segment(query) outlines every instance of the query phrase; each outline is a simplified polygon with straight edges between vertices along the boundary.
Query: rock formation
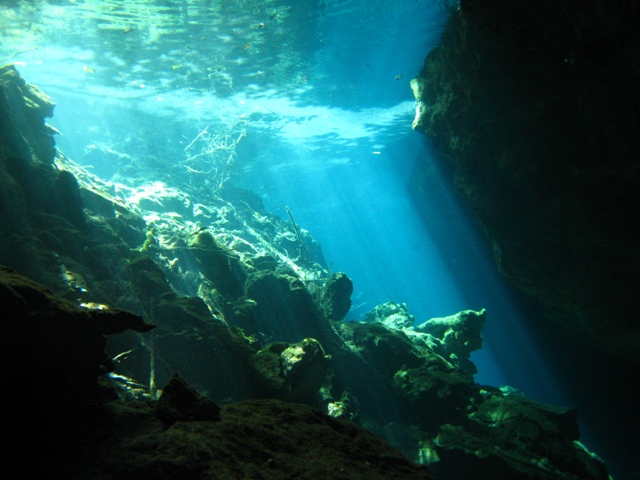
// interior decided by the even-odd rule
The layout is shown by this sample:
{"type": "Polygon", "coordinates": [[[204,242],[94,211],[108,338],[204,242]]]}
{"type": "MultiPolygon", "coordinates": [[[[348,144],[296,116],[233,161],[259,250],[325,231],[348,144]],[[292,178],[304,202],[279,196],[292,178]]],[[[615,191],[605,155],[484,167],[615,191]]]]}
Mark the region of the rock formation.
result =
{"type": "Polygon", "coordinates": [[[349,308],[352,285],[346,274],[328,274],[319,247],[307,233],[267,213],[253,194],[227,187],[217,196],[194,199],[190,193],[159,185],[117,186],[102,181],[51,148],[53,132],[42,125],[53,106],[36,87],[28,86],[11,66],[0,68],[0,180],[0,215],[13,221],[0,224],[0,261],[14,269],[0,268],[0,305],[5,313],[1,363],[7,371],[12,420],[10,437],[28,439],[12,443],[11,459],[26,473],[69,478],[320,478],[430,478],[429,470],[437,471],[440,478],[458,478],[461,471],[479,478],[558,478],[607,479],[605,465],[578,442],[579,434],[574,410],[543,405],[507,388],[499,389],[475,384],[469,354],[480,346],[484,312],[464,312],[415,327],[405,305],[385,304],[372,311],[365,322],[342,322],[349,308]],[[356,423],[368,427],[404,453],[405,457],[356,423]],[[298,250],[302,238],[306,247],[304,256],[298,250]]]}
{"type": "Polygon", "coordinates": [[[450,164],[456,186],[482,224],[499,270],[510,283],[542,302],[552,320],[561,323],[572,335],[605,351],[637,361],[640,357],[640,325],[636,313],[640,308],[637,292],[640,264],[640,230],[635,226],[640,215],[637,153],[640,148],[640,102],[637,61],[640,47],[636,33],[640,13],[637,2],[626,1],[616,3],[530,0],[514,3],[507,0],[462,0],[460,9],[451,16],[440,45],[430,53],[419,76],[411,82],[417,105],[413,128],[429,135],[450,164]]]}

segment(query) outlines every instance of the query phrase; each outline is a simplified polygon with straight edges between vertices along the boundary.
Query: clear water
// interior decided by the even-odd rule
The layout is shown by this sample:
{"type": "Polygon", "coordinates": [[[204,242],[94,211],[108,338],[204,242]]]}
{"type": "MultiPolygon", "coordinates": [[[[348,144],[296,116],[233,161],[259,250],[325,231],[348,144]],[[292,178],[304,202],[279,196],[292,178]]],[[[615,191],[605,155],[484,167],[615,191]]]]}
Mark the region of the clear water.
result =
{"type": "MultiPolygon", "coordinates": [[[[417,75],[428,52],[436,46],[449,11],[456,3],[430,0],[254,1],[66,1],[32,5],[22,3],[2,8],[0,59],[21,51],[13,60],[24,77],[50,95],[58,105],[51,123],[63,133],[57,145],[70,159],[90,165],[96,174],[125,183],[128,175],[135,176],[135,162],[124,171],[111,164],[101,164],[90,153],[99,144],[141,161],[154,157],[170,165],[184,159],[185,148],[205,129],[246,128],[246,136],[238,145],[232,182],[260,194],[268,211],[287,219],[285,207],[289,206],[298,224],[320,242],[333,271],[344,271],[354,280],[352,319],[357,319],[380,302],[405,302],[418,322],[468,309],[488,309],[484,348],[471,357],[479,368],[478,383],[514,386],[536,400],[563,405],[581,405],[575,389],[568,391],[555,377],[563,360],[553,345],[541,348],[544,335],[532,328],[537,313],[502,281],[480,232],[440,167],[427,137],[410,130],[415,106],[408,82],[417,75]],[[428,176],[416,182],[417,162],[429,162],[428,176]]],[[[586,404],[582,418],[584,443],[598,451],[586,404]]],[[[185,180],[168,174],[161,180],[178,185],[185,180]]]]}

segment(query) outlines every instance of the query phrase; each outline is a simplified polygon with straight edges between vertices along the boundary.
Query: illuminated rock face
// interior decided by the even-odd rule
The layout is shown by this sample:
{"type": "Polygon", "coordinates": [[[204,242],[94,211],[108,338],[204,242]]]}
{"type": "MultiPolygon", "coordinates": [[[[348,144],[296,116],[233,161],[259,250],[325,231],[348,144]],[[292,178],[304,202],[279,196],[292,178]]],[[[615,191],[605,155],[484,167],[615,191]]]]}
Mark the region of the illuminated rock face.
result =
{"type": "Polygon", "coordinates": [[[418,78],[411,82],[417,105],[413,128],[429,135],[452,167],[454,182],[480,220],[489,239],[498,269],[511,283],[541,301],[552,318],[580,339],[614,354],[636,360],[640,359],[640,327],[636,313],[640,306],[637,290],[640,261],[640,235],[636,226],[640,213],[638,170],[640,96],[631,54],[639,50],[638,38],[633,33],[639,7],[633,2],[617,2],[615,6],[577,5],[570,1],[530,1],[520,2],[471,0],[461,2],[461,9],[451,17],[440,46],[429,55],[418,78]]]}

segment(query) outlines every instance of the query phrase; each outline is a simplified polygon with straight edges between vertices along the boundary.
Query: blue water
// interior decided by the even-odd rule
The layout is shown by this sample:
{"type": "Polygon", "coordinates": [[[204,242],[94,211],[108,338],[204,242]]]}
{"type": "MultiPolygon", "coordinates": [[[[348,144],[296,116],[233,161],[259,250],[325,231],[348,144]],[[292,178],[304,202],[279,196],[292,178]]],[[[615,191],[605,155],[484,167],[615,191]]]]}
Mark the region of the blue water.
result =
{"type": "MultiPolygon", "coordinates": [[[[405,302],[418,323],[465,309],[488,309],[484,348],[472,356],[478,367],[477,382],[493,385],[513,385],[535,399],[556,404],[570,403],[527,334],[514,292],[502,281],[480,231],[444,173],[427,137],[410,129],[415,107],[408,81],[419,73],[426,54],[437,45],[448,13],[438,1],[349,1],[333,3],[304,18],[308,25],[294,25],[296,36],[308,30],[310,39],[297,68],[262,89],[251,83],[251,73],[244,62],[232,63],[245,87],[222,95],[186,84],[179,88],[163,88],[170,80],[160,77],[148,63],[127,64],[127,51],[120,62],[110,61],[126,72],[102,76],[100,49],[53,43],[21,56],[19,68],[24,76],[52,96],[58,105],[51,123],[64,133],[57,145],[70,157],[80,162],[95,143],[109,144],[122,153],[138,157],[177,155],[210,122],[229,122],[242,115],[263,114],[267,120],[249,126],[249,133],[238,151],[236,184],[260,194],[268,211],[287,219],[285,206],[289,206],[298,224],[320,242],[333,271],[345,271],[354,281],[353,309],[348,318],[355,321],[380,302],[405,302]],[[428,162],[427,178],[415,178],[418,162],[428,162]]],[[[113,165],[90,163],[94,172],[107,178],[116,173],[113,165]]],[[[252,26],[262,17],[236,19],[238,24],[252,26]]],[[[184,60],[184,52],[172,56],[170,63],[184,60]]],[[[195,34],[184,33],[186,41],[192,42],[195,34]]]]}
{"type": "MultiPolygon", "coordinates": [[[[579,405],[586,414],[581,417],[584,443],[595,449],[600,445],[590,423],[602,402],[583,399],[587,387],[571,385],[582,351],[576,346],[572,360],[563,358],[564,333],[547,326],[540,313],[502,280],[478,225],[452,186],[451,178],[425,136],[410,130],[415,107],[408,81],[417,75],[428,52],[436,46],[448,13],[441,2],[422,0],[348,0],[336,2],[296,1],[293,14],[275,7],[230,17],[220,22],[210,57],[192,55],[194,45],[212,33],[195,25],[171,38],[177,53],[158,40],[143,47],[150,61],[140,51],[126,48],[129,37],[123,37],[123,52],[102,52],[101,31],[85,30],[88,42],[69,42],[63,34],[51,36],[50,43],[20,56],[18,67],[25,78],[50,94],[58,105],[51,123],[65,134],[57,140],[61,151],[81,163],[92,144],[107,144],[130,156],[154,155],[170,162],[208,125],[248,118],[248,135],[238,147],[236,184],[259,193],[267,209],[287,220],[285,207],[289,207],[298,224],[320,242],[333,271],[345,271],[355,282],[350,320],[357,320],[374,306],[387,301],[405,302],[418,322],[468,309],[488,309],[483,349],[471,355],[479,370],[478,383],[514,386],[536,400],[559,405],[579,405]],[[218,83],[195,83],[184,72],[187,68],[219,79],[218,83]],[[257,43],[268,28],[278,37],[278,47],[257,43]],[[282,46],[290,36],[294,53],[282,46]],[[212,67],[217,61],[223,62],[225,71],[212,67]],[[297,24],[286,23],[296,14],[297,24]]],[[[107,178],[118,173],[113,165],[91,163],[94,172],[107,178]]]]}

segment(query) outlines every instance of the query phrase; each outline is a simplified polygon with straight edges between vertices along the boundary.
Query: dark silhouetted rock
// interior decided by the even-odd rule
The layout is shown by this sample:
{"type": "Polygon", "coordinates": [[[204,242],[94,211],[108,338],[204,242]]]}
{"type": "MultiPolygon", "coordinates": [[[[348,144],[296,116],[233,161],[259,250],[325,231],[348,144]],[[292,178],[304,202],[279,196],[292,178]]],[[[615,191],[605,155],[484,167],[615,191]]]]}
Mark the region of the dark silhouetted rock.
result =
{"type": "Polygon", "coordinates": [[[258,478],[267,480],[298,479],[314,480],[319,478],[369,480],[427,480],[432,478],[426,466],[416,465],[373,434],[355,424],[335,419],[307,406],[274,400],[253,400],[240,402],[222,407],[219,421],[199,421],[177,422],[165,430],[145,411],[126,405],[116,408],[113,428],[120,433],[113,436],[112,440],[92,447],[101,455],[91,455],[91,461],[80,465],[72,463],[66,466],[80,477],[131,479],[152,477],[158,480],[180,478],[258,478]],[[129,428],[131,424],[137,425],[136,429],[129,428]]]}
{"type": "Polygon", "coordinates": [[[640,46],[636,33],[640,11],[636,1],[606,3],[565,0],[525,0],[515,4],[508,0],[475,0],[461,3],[463,7],[451,16],[440,45],[429,54],[420,75],[411,82],[417,105],[413,128],[429,135],[452,169],[454,183],[484,227],[498,269],[509,282],[543,303],[552,320],[563,325],[573,336],[619,356],[640,361],[640,317],[628,313],[640,311],[640,296],[636,294],[640,264],[640,229],[636,228],[640,212],[637,154],[640,149],[638,72],[635,63],[640,46]]]}
{"type": "Polygon", "coordinates": [[[164,389],[155,407],[155,415],[164,422],[168,424],[172,424],[178,421],[205,420],[214,421],[219,420],[220,407],[206,397],[202,396],[177,373],[174,373],[169,382],[164,389]]]}
{"type": "Polygon", "coordinates": [[[323,295],[328,299],[330,307],[327,313],[329,319],[336,321],[344,319],[351,308],[351,295],[353,292],[353,284],[350,278],[341,271],[332,275],[327,282],[323,295]]]}

